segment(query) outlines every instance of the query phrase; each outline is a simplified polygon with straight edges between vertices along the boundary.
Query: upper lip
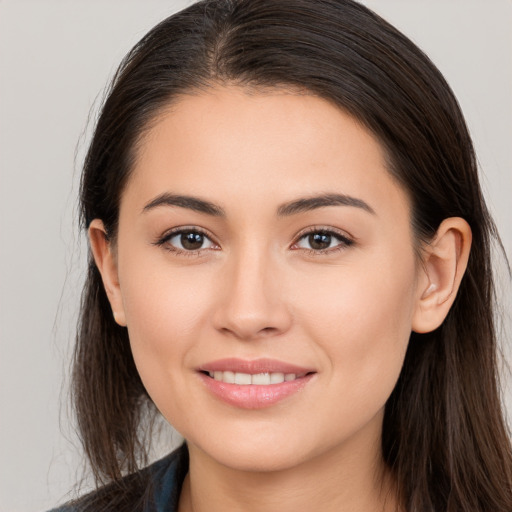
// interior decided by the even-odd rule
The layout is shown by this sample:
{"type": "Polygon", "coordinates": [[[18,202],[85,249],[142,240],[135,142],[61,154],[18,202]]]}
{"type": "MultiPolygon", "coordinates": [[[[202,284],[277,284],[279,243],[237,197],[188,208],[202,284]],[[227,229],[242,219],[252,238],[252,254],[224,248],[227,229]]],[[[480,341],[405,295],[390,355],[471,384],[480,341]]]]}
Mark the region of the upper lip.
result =
{"type": "Polygon", "coordinates": [[[301,375],[314,372],[314,369],[303,367],[293,364],[273,359],[263,358],[252,360],[247,360],[235,358],[226,358],[207,363],[200,366],[199,371],[213,372],[216,371],[230,371],[249,374],[270,373],[280,373],[301,375]]]}

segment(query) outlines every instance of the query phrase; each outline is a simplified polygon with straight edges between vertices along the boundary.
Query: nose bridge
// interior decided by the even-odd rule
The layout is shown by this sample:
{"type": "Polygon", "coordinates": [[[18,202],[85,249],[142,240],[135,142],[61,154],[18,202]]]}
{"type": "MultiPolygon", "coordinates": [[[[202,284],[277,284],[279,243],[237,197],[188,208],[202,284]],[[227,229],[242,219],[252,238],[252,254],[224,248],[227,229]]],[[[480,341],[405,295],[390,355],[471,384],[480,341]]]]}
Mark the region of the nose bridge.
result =
{"type": "Polygon", "coordinates": [[[289,326],[291,319],[283,293],[278,261],[272,251],[260,244],[251,241],[242,244],[228,257],[222,278],[224,283],[224,292],[219,302],[216,317],[216,327],[241,339],[249,339],[284,332],[289,326]]]}

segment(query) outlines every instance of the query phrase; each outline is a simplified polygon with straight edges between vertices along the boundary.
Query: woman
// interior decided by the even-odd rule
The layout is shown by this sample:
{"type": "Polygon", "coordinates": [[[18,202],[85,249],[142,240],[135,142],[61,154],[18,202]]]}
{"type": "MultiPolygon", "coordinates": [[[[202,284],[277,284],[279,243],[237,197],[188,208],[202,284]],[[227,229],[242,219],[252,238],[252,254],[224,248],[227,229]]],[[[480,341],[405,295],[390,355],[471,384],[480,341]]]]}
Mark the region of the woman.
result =
{"type": "Polygon", "coordinates": [[[263,510],[496,511],[512,511],[510,444],[500,408],[497,381],[490,245],[496,234],[480,191],[472,144],[459,107],[446,82],[425,55],[400,33],[363,6],[348,0],[220,0],[197,3],[157,25],[125,58],[108,94],[86,159],[82,181],[82,221],[90,236],[91,257],[76,348],[74,383],[77,414],[85,448],[98,483],[108,485],[70,506],[72,510],[263,510]],[[178,451],[143,471],[148,423],[154,406],[187,440],[178,451]]]}

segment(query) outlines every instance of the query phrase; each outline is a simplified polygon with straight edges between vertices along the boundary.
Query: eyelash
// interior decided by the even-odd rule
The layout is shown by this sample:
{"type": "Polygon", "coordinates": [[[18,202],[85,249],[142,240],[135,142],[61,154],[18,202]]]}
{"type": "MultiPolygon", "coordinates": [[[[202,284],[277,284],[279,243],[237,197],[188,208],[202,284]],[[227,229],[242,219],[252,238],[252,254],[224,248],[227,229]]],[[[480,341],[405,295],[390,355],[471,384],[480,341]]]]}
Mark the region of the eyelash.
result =
{"type": "Polygon", "coordinates": [[[310,255],[314,256],[332,254],[344,250],[352,245],[356,242],[347,236],[347,235],[331,228],[325,228],[314,226],[299,234],[296,240],[292,245],[292,249],[305,251],[310,255]],[[336,239],[340,242],[336,246],[318,250],[302,248],[293,248],[302,240],[314,234],[325,235],[336,239]]]}
{"type": "Polygon", "coordinates": [[[207,232],[197,227],[179,227],[171,230],[167,232],[152,245],[161,247],[168,251],[180,256],[192,257],[195,256],[200,256],[203,251],[208,250],[218,250],[215,248],[209,248],[193,250],[186,250],[178,248],[170,244],[169,241],[174,237],[184,234],[199,234],[211,242],[214,246],[218,247],[218,245],[207,232]]]}
{"type": "MultiPolygon", "coordinates": [[[[153,245],[160,247],[179,256],[200,256],[204,250],[218,250],[218,245],[206,231],[197,227],[179,227],[171,230],[167,232],[160,238],[153,243],[153,245]],[[168,242],[173,238],[185,234],[198,234],[202,236],[213,244],[216,248],[203,248],[195,250],[186,250],[175,247],[168,242]]],[[[355,242],[345,234],[335,230],[314,226],[301,233],[296,237],[296,241],[291,246],[291,250],[302,250],[309,254],[314,256],[330,254],[343,250],[353,245],[355,242]],[[314,234],[318,234],[328,236],[336,239],[340,242],[335,246],[317,250],[297,247],[297,244],[302,240],[314,234]]]]}

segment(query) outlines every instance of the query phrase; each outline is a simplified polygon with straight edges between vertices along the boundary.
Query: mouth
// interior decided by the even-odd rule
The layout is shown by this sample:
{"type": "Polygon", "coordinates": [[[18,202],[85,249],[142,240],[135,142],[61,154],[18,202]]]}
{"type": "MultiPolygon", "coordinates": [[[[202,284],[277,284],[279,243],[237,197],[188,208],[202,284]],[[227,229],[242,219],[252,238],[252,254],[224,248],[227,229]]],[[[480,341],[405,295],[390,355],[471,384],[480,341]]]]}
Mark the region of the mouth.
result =
{"type": "Polygon", "coordinates": [[[309,372],[301,374],[277,372],[266,372],[254,374],[240,372],[228,371],[215,371],[203,372],[203,373],[216,381],[228,384],[265,386],[266,385],[279,384],[296,380],[304,377],[314,372],[309,372]]]}
{"type": "Polygon", "coordinates": [[[235,359],[225,359],[206,364],[197,371],[207,389],[218,399],[232,406],[244,409],[258,409],[271,406],[303,390],[306,385],[312,380],[317,371],[269,359],[262,359],[251,361],[235,359]]]}

